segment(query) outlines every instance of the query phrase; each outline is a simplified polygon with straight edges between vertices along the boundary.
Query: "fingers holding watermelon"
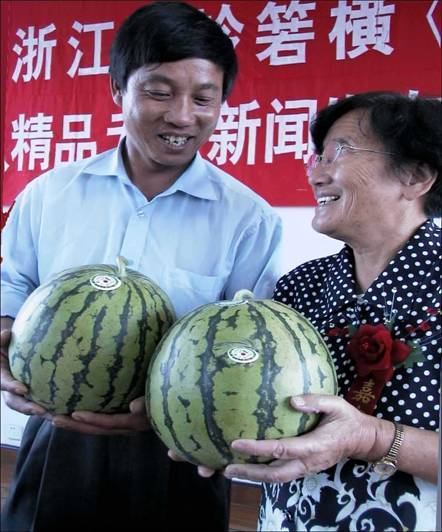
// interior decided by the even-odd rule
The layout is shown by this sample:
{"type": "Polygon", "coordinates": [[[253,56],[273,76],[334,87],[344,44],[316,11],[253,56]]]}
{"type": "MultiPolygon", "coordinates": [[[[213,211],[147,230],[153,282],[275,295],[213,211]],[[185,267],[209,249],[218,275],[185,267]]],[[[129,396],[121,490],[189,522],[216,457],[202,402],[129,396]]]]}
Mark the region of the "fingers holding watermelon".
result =
{"type": "Polygon", "coordinates": [[[98,435],[114,435],[129,434],[133,432],[145,431],[150,429],[150,425],[146,413],[144,404],[144,397],[139,397],[130,403],[130,413],[107,414],[103,414],[86,411],[77,411],[72,413],[71,416],[63,415],[54,416],[53,421],[54,426],[87,434],[98,435]]]}
{"type": "MultiPolygon", "coordinates": [[[[209,478],[214,475],[216,471],[214,469],[204,466],[200,465],[196,467],[200,476],[205,478],[209,478]]],[[[183,462],[187,460],[178,454],[175,452],[169,449],[168,454],[169,458],[174,461],[181,462],[183,462]]]]}
{"type": "Polygon", "coordinates": [[[182,462],[186,461],[186,460],[175,452],[171,450],[168,450],[168,457],[172,460],[178,462],[182,462]]]}
{"type": "Polygon", "coordinates": [[[198,473],[201,477],[208,478],[209,478],[214,475],[216,471],[212,469],[205,466],[198,466],[198,473]]]}
{"type": "Polygon", "coordinates": [[[241,439],[233,441],[231,447],[235,452],[275,460],[267,464],[232,464],[226,467],[224,474],[229,478],[236,478],[273,483],[284,483],[325,470],[347,457],[365,459],[369,456],[376,439],[376,426],[378,420],[361,412],[340,397],[316,394],[293,397],[291,403],[292,407],[299,411],[323,413],[319,423],[312,431],[299,436],[277,439],[263,440],[241,439]]]}

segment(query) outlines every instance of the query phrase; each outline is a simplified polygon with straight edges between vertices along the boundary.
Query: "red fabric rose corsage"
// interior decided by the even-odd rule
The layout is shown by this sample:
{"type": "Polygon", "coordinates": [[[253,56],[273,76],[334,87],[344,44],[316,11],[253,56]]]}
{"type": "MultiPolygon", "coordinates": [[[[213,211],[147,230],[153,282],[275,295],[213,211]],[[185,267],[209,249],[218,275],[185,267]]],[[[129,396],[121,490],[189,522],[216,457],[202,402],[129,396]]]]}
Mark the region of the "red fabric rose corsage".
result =
{"type": "MultiPolygon", "coordinates": [[[[369,324],[363,324],[358,327],[353,323],[345,327],[333,327],[327,333],[329,337],[345,336],[349,335],[350,339],[347,345],[347,352],[353,361],[357,375],[346,395],[348,401],[362,411],[368,414],[372,413],[386,383],[392,379],[395,370],[400,366],[411,367],[415,363],[424,359],[421,347],[418,341],[406,341],[394,339],[392,335],[395,313],[390,312],[384,324],[373,325],[369,324]]],[[[418,331],[426,331],[430,329],[429,321],[440,313],[440,309],[428,307],[427,312],[431,317],[415,326],[406,325],[404,329],[407,336],[418,331]]]]}
{"type": "Polygon", "coordinates": [[[402,341],[393,339],[390,330],[382,324],[375,325],[365,324],[359,327],[353,335],[347,346],[347,350],[354,363],[358,375],[346,395],[346,399],[360,410],[368,414],[372,413],[386,383],[392,378],[395,368],[406,360],[413,350],[412,346],[402,341]]]}
{"type": "Polygon", "coordinates": [[[392,379],[394,370],[394,366],[402,362],[408,357],[412,350],[411,346],[399,340],[393,340],[390,332],[383,324],[373,325],[365,324],[360,327],[348,343],[347,350],[354,362],[356,369],[358,375],[364,377],[371,373],[376,379],[381,379],[386,382],[392,379]]]}

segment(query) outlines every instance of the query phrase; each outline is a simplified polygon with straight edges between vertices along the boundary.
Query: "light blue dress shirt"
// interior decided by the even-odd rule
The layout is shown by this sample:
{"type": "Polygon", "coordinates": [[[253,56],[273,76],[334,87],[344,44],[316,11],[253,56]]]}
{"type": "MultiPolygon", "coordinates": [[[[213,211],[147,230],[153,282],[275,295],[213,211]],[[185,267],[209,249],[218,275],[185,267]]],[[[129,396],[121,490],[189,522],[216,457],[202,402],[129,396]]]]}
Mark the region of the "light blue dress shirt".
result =
{"type": "Polygon", "coordinates": [[[149,201],[128,177],[122,160],[120,143],[119,147],[82,161],[58,167],[33,180],[18,197],[2,235],[2,315],[15,316],[29,294],[52,275],[67,268],[89,264],[114,264],[117,254],[128,259],[130,267],[143,273],[159,284],[169,296],[179,317],[198,306],[221,299],[231,299],[237,290],[247,288],[254,291],[256,297],[271,297],[275,284],[281,273],[279,262],[282,228],[280,218],[266,202],[251,190],[197,154],[193,162],[171,187],[149,201]]]}

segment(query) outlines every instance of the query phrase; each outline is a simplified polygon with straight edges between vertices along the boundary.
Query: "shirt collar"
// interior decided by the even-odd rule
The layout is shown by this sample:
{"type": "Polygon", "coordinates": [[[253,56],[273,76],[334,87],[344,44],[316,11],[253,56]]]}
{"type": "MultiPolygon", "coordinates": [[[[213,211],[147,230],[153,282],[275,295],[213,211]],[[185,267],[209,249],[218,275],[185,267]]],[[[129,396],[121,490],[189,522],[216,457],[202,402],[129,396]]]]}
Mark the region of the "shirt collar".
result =
{"type": "Polygon", "coordinates": [[[94,175],[111,176],[116,176],[123,181],[130,181],[125,168],[122,155],[122,149],[126,140],[124,137],[120,139],[117,149],[113,149],[96,156],[91,162],[87,163],[83,169],[83,172],[94,175]]]}
{"type": "MultiPolygon", "coordinates": [[[[208,170],[208,164],[198,152],[189,166],[170,187],[156,197],[167,196],[180,191],[199,198],[210,200],[217,200],[219,195],[210,177],[210,173],[208,170]]],[[[121,181],[133,184],[127,174],[123,160],[122,151],[125,141],[125,136],[120,141],[116,150],[112,150],[106,154],[102,154],[86,165],[83,169],[84,172],[96,175],[111,176],[117,176],[121,181]]]]}
{"type": "Polygon", "coordinates": [[[352,249],[346,244],[343,249],[336,255],[327,276],[326,293],[328,312],[333,311],[346,305],[353,303],[357,298],[354,270],[354,259],[352,249]]]}
{"type": "Polygon", "coordinates": [[[210,173],[208,170],[208,164],[198,152],[192,162],[176,181],[167,189],[158,196],[163,196],[170,195],[179,191],[200,198],[210,200],[217,200],[219,196],[213,182],[212,182],[210,173]]]}
{"type": "Polygon", "coordinates": [[[403,302],[414,299],[417,290],[410,290],[410,279],[417,279],[424,284],[424,278],[431,276],[434,271],[434,264],[439,261],[440,253],[440,230],[432,220],[426,220],[419,228],[390,262],[387,267],[370,286],[364,294],[357,294],[355,281],[353,252],[350,246],[346,245],[335,257],[334,263],[330,269],[327,279],[326,295],[329,311],[335,311],[339,308],[363,301],[376,307],[385,308],[386,301],[392,301],[394,292],[395,299],[403,302]],[[416,267],[416,257],[424,257],[419,263],[416,267]],[[406,282],[401,282],[401,276],[407,275],[406,282]],[[412,277],[408,277],[411,273],[412,277]]]}

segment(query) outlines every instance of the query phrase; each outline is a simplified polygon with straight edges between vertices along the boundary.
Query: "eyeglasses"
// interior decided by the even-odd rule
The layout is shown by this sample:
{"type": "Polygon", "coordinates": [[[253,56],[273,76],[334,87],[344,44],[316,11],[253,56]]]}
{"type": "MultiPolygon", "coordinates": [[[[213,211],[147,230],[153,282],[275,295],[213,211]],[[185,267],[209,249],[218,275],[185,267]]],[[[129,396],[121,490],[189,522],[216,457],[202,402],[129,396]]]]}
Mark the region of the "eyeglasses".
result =
{"type": "Polygon", "coordinates": [[[336,160],[340,157],[344,150],[360,151],[376,153],[387,155],[393,155],[395,153],[371,149],[355,147],[347,144],[338,143],[336,144],[331,144],[325,148],[322,154],[312,154],[305,165],[307,176],[311,174],[312,170],[319,166],[328,166],[336,162],[336,160]]]}

